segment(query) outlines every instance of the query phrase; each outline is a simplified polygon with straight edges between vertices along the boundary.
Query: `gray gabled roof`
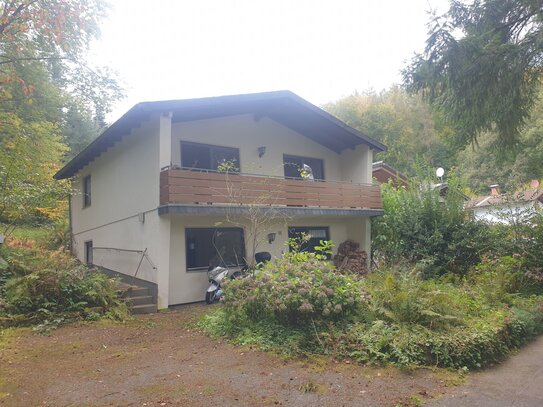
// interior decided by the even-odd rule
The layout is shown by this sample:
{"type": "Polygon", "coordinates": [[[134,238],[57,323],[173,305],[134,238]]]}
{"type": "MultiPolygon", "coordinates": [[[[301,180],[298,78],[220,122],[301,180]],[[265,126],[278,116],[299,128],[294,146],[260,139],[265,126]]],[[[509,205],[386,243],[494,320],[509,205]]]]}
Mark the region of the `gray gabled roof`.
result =
{"type": "Polygon", "coordinates": [[[56,179],[70,178],[81,169],[123,138],[129,135],[132,129],[154,114],[167,113],[172,112],[172,123],[251,113],[258,119],[266,116],[338,153],[346,149],[355,147],[360,144],[365,144],[376,151],[386,151],[386,146],[354,129],[330,114],[289,91],[275,91],[271,92],[194,99],[147,102],[138,103],[107,129],[100,136],[55,174],[56,179]]]}

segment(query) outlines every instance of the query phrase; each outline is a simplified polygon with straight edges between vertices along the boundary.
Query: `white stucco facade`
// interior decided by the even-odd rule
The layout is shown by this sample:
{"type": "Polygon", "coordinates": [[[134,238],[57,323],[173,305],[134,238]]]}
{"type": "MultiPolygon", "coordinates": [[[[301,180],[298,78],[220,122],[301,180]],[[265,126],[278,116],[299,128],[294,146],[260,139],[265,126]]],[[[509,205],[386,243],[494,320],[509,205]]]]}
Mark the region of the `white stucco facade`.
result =
{"type": "MultiPolygon", "coordinates": [[[[92,241],[92,263],[123,274],[134,276],[158,285],[158,308],[165,308],[171,305],[203,300],[208,282],[206,271],[186,271],[185,228],[227,226],[225,217],[220,215],[159,214],[160,198],[160,169],[172,165],[181,165],[180,141],[189,141],[239,149],[241,173],[283,177],[283,154],[323,159],[326,180],[365,183],[372,183],[372,149],[364,143],[339,154],[267,117],[255,119],[254,115],[246,114],[192,121],[172,122],[172,115],[167,113],[152,115],[130,130],[117,142],[80,169],[73,178],[74,192],[71,198],[71,226],[74,253],[81,261],[85,261],[85,242],[92,241]],[[83,208],[83,178],[91,176],[91,204],[83,208]],[[266,153],[260,158],[257,149],[266,146],[266,153]]],[[[277,235],[274,243],[260,242],[259,251],[268,251],[276,258],[285,251],[289,227],[327,227],[331,238],[337,246],[347,239],[354,239],[369,253],[371,235],[370,218],[363,216],[330,216],[312,215],[308,216],[285,217],[268,228],[277,235]]]]}

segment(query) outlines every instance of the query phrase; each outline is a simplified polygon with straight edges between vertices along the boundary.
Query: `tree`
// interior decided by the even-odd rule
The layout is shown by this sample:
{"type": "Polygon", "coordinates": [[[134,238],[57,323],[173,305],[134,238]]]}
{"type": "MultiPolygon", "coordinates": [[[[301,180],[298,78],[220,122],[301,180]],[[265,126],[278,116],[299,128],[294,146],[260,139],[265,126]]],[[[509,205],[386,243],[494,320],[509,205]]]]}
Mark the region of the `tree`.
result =
{"type": "Polygon", "coordinates": [[[52,81],[61,89],[75,97],[82,98],[88,104],[92,105],[95,115],[103,116],[120,94],[119,86],[106,69],[91,67],[83,57],[91,41],[99,36],[99,22],[105,15],[105,3],[101,0],[0,0],[0,33],[0,104],[13,103],[13,86],[19,86],[25,97],[31,97],[34,92],[34,84],[23,68],[29,63],[40,62],[41,66],[46,69],[52,81]]]}
{"type": "Polygon", "coordinates": [[[284,188],[278,180],[270,177],[256,177],[251,180],[254,185],[249,189],[243,189],[243,180],[239,173],[239,169],[234,161],[224,161],[218,165],[218,171],[225,173],[225,187],[217,190],[229,204],[226,214],[226,223],[242,228],[245,232],[245,237],[249,251],[244,259],[249,269],[254,271],[256,267],[256,261],[255,256],[261,244],[267,240],[267,236],[273,229],[282,225],[286,226],[289,216],[277,208],[277,202],[284,188]]]}
{"type": "Polygon", "coordinates": [[[454,165],[454,150],[445,142],[452,130],[443,124],[439,116],[433,113],[419,95],[410,95],[398,87],[394,87],[380,93],[369,92],[361,94],[356,93],[324,106],[323,108],[363,133],[382,142],[388,147],[388,151],[378,155],[375,160],[383,160],[405,174],[410,176],[415,175],[417,162],[423,162],[427,164],[449,168],[454,165]]]}
{"type": "Polygon", "coordinates": [[[95,121],[100,122],[120,93],[116,81],[110,77],[106,70],[93,67],[86,63],[85,53],[91,40],[98,35],[98,23],[104,15],[105,8],[102,0],[0,0],[0,220],[8,224],[8,228],[20,221],[30,219],[38,213],[48,213],[68,192],[67,185],[53,180],[52,176],[58,169],[63,156],[68,152],[66,141],[75,149],[77,144],[70,126],[88,130],[84,133],[90,138],[95,121]]]}
{"type": "Polygon", "coordinates": [[[498,141],[502,146],[514,144],[536,100],[543,53],[543,0],[476,0],[470,2],[451,0],[449,10],[444,16],[433,15],[425,51],[415,56],[411,64],[404,71],[404,81],[408,90],[421,93],[457,128],[455,142],[461,146],[477,141],[477,136],[484,132],[495,132],[498,141]]]}
{"type": "Polygon", "coordinates": [[[487,194],[489,185],[497,183],[509,192],[513,192],[520,186],[533,179],[543,179],[543,136],[543,98],[543,89],[539,89],[539,99],[534,106],[531,115],[518,137],[518,142],[516,146],[505,151],[501,151],[494,145],[495,135],[491,133],[483,133],[478,137],[478,147],[468,146],[457,153],[458,170],[459,175],[466,179],[470,188],[476,193],[487,194]]]}

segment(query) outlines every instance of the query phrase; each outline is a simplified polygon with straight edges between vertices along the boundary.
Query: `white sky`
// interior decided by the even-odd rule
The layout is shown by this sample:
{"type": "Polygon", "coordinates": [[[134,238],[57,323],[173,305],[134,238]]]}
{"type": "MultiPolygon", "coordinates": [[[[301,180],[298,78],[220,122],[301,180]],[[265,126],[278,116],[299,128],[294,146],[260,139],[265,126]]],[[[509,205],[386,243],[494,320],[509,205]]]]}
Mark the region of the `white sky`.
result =
{"type": "Polygon", "coordinates": [[[112,7],[107,20],[103,23],[101,39],[92,46],[91,55],[93,62],[117,70],[128,96],[116,105],[109,119],[114,120],[135,104],[142,101],[191,98],[287,89],[318,105],[367,89],[381,90],[401,81],[400,71],[415,52],[423,49],[427,32],[428,10],[432,7],[445,12],[448,0],[270,0],[110,0],[112,7]]]}

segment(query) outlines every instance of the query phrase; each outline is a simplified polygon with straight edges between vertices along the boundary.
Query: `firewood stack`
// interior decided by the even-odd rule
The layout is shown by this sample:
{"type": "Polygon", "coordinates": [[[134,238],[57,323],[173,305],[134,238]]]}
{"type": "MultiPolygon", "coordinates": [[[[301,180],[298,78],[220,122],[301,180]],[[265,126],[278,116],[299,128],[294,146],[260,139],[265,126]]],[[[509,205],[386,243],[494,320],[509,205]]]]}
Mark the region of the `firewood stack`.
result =
{"type": "Polygon", "coordinates": [[[367,262],[367,253],[360,249],[359,243],[351,240],[347,240],[340,244],[338,248],[337,255],[334,256],[334,263],[339,271],[349,271],[356,274],[365,275],[368,273],[367,262]]]}

